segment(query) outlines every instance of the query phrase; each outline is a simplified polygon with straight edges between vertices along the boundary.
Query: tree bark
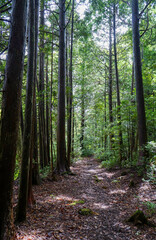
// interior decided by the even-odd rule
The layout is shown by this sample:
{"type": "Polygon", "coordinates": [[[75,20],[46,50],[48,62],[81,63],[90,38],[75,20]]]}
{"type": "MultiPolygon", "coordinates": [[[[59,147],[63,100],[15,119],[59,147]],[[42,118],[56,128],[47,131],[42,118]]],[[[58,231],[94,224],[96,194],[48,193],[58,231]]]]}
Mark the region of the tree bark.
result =
{"type": "Polygon", "coordinates": [[[66,68],[66,52],[65,47],[66,49],[65,38],[65,0],[59,0],[59,49],[59,63],[58,82],[58,111],[57,130],[57,167],[56,171],[59,173],[62,173],[67,171],[66,156],[65,137],[65,88],[66,68]]]}
{"type": "Polygon", "coordinates": [[[139,26],[139,15],[138,4],[138,0],[132,0],[132,21],[133,41],[133,45],[134,65],[134,73],[136,85],[136,93],[137,111],[138,127],[139,147],[139,164],[144,164],[145,159],[144,158],[146,157],[146,153],[145,146],[147,142],[147,137],[146,122],[145,109],[144,98],[143,85],[142,72],[141,65],[140,46],[139,26]]]}
{"type": "Polygon", "coordinates": [[[29,26],[29,36],[28,57],[28,69],[27,82],[26,101],[25,116],[24,131],[23,140],[22,159],[21,174],[20,181],[19,196],[17,208],[16,221],[20,222],[26,220],[26,214],[28,195],[28,185],[29,177],[30,155],[30,145],[31,141],[32,121],[33,97],[34,75],[34,66],[35,34],[35,2],[34,0],[30,0],[29,3],[29,17],[30,21],[29,26]]]}
{"type": "Polygon", "coordinates": [[[69,74],[69,86],[68,93],[69,91],[68,98],[68,120],[67,143],[67,157],[68,165],[70,168],[71,162],[71,137],[72,131],[71,133],[72,127],[72,108],[73,92],[73,75],[72,77],[73,69],[72,71],[73,65],[73,35],[74,19],[74,0],[73,0],[72,7],[72,14],[71,37],[70,55],[70,59],[69,74]]]}
{"type": "Polygon", "coordinates": [[[36,86],[37,64],[38,46],[38,37],[39,19],[39,0],[35,0],[35,56],[34,74],[34,104],[33,109],[34,133],[34,137],[33,154],[33,159],[32,176],[32,184],[39,185],[40,183],[39,167],[38,156],[38,142],[37,125],[37,115],[36,98],[36,86]]]}
{"type": "MultiPolygon", "coordinates": [[[[44,94],[44,67],[45,55],[43,50],[44,48],[44,31],[41,31],[40,44],[40,60],[39,79],[39,94],[40,98],[39,105],[39,124],[40,134],[39,132],[40,140],[40,161],[42,169],[43,167],[48,165],[47,152],[46,136],[45,125],[45,108],[44,103],[45,105],[44,94]]],[[[40,27],[43,28],[44,28],[45,21],[44,20],[44,0],[41,0],[41,4],[40,9],[41,13],[40,20],[40,27]]]]}
{"type": "Polygon", "coordinates": [[[119,160],[121,165],[122,159],[122,153],[123,143],[122,139],[121,122],[121,112],[120,108],[121,108],[120,100],[120,96],[119,81],[118,64],[117,60],[117,56],[116,41],[116,4],[114,0],[113,9],[113,26],[114,42],[114,51],[115,65],[116,81],[117,98],[117,115],[119,131],[119,160]]]}
{"type": "Polygon", "coordinates": [[[27,11],[27,0],[13,0],[12,10],[11,27],[9,44],[8,49],[8,53],[5,74],[4,88],[2,104],[1,126],[0,143],[0,187],[1,191],[0,204],[1,208],[0,213],[0,239],[7,240],[14,240],[15,236],[13,230],[13,211],[12,207],[13,187],[14,174],[16,151],[16,145],[18,134],[20,116],[21,106],[21,92],[23,72],[24,58],[24,53],[26,33],[27,11]]]}
{"type": "MultiPolygon", "coordinates": [[[[109,24],[109,115],[110,127],[112,128],[113,121],[113,117],[112,102],[112,18],[111,14],[112,16],[111,7],[110,9],[109,24]]],[[[112,131],[110,134],[110,147],[112,150],[113,140],[113,136],[112,131]]],[[[111,131],[113,130],[109,130],[111,131]]]]}
{"type": "Polygon", "coordinates": [[[47,140],[46,138],[47,148],[47,160],[49,165],[50,163],[50,144],[49,139],[50,141],[49,134],[49,101],[50,103],[49,98],[49,85],[48,70],[48,57],[47,55],[47,59],[46,74],[46,136],[47,140]]]}

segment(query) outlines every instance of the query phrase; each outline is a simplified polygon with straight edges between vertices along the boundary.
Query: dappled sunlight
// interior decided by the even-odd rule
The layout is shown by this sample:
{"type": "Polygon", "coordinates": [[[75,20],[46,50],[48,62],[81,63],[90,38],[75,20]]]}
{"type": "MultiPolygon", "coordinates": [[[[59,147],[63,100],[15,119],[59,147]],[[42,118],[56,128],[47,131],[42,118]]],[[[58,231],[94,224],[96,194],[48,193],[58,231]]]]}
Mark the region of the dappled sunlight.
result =
{"type": "Polygon", "coordinates": [[[156,199],[156,194],[154,188],[152,193],[152,188],[150,184],[151,183],[145,182],[147,183],[142,183],[141,187],[139,189],[138,196],[139,194],[139,199],[142,201],[151,201],[156,199]],[[151,193],[149,195],[149,189],[151,193]],[[148,191],[148,195],[147,193],[148,191]]]}
{"type": "Polygon", "coordinates": [[[108,205],[106,205],[102,203],[94,203],[93,205],[94,207],[100,209],[98,208],[103,209],[107,209],[111,207],[108,205]]]}
{"type": "Polygon", "coordinates": [[[109,194],[125,194],[127,192],[125,190],[117,189],[110,191],[109,194]]]}
{"type": "Polygon", "coordinates": [[[116,173],[111,173],[105,172],[104,171],[103,176],[106,176],[108,178],[112,178],[115,174],[116,173]]]}
{"type": "Polygon", "coordinates": [[[99,172],[95,169],[91,169],[86,171],[89,173],[97,174],[95,173],[99,172]]]}

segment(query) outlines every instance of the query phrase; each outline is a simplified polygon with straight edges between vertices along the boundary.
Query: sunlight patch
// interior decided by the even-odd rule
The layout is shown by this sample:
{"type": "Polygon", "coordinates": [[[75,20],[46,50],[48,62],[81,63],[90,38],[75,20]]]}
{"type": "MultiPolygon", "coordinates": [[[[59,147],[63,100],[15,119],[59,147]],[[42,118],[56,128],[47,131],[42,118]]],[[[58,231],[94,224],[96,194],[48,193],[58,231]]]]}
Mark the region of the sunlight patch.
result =
{"type": "Polygon", "coordinates": [[[117,189],[119,190],[114,190],[109,192],[109,194],[125,194],[127,192],[125,190],[117,189]]]}
{"type": "Polygon", "coordinates": [[[104,203],[94,203],[94,205],[96,208],[107,209],[110,207],[107,205],[102,204],[104,203]]]}

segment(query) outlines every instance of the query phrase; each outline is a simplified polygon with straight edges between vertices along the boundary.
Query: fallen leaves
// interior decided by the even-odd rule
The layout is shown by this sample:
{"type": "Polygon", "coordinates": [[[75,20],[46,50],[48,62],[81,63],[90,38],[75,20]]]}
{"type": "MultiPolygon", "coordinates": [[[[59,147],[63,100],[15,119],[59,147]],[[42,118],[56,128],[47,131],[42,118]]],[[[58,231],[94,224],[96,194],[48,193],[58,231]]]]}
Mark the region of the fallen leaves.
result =
{"type": "MultiPolygon", "coordinates": [[[[100,168],[97,162],[93,159],[89,158],[90,159],[84,159],[74,164],[71,171],[77,174],[75,175],[57,177],[57,181],[53,182],[46,180],[39,186],[34,186],[34,190],[36,202],[36,206],[28,210],[27,222],[24,223],[17,227],[17,239],[30,240],[53,240],[57,239],[62,240],[76,240],[80,239],[87,240],[103,239],[116,240],[153,240],[155,237],[153,228],[146,227],[140,230],[131,224],[128,225],[125,221],[128,215],[130,216],[133,210],[137,208],[140,202],[140,199],[134,196],[139,195],[139,183],[132,188],[129,188],[128,184],[132,178],[131,172],[122,173],[122,170],[115,170],[111,172],[100,168]],[[90,209],[90,215],[80,215],[80,209],[90,209]]],[[[145,186],[141,190],[141,196],[148,197],[148,201],[153,197],[154,189],[145,186]]],[[[142,204],[142,208],[148,207],[142,204]]],[[[133,177],[135,181],[135,175],[133,177]]]]}

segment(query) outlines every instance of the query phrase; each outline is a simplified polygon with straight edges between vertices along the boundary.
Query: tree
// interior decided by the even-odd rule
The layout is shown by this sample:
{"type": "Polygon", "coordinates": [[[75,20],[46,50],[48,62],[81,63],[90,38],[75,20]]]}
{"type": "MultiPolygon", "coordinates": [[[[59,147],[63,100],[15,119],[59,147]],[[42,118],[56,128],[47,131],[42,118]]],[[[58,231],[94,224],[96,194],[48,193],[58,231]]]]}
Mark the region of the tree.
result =
{"type": "Polygon", "coordinates": [[[73,88],[73,68],[72,70],[73,66],[73,36],[74,18],[74,0],[73,0],[72,7],[72,15],[71,32],[71,39],[70,54],[70,58],[69,75],[69,83],[68,88],[69,86],[68,103],[68,118],[67,139],[68,137],[67,141],[68,145],[67,146],[67,157],[68,165],[70,168],[71,156],[71,152],[72,140],[71,142],[72,134],[72,112],[73,88]]]}
{"type": "Polygon", "coordinates": [[[140,44],[139,25],[139,15],[138,4],[138,0],[132,0],[132,20],[133,40],[133,44],[134,64],[134,71],[136,86],[136,92],[137,110],[138,126],[139,146],[140,150],[139,151],[140,156],[139,159],[140,164],[142,162],[143,164],[144,159],[146,156],[145,146],[147,142],[147,135],[146,124],[145,107],[144,100],[143,83],[142,74],[141,63],[140,48],[140,44]]]}
{"type": "Polygon", "coordinates": [[[113,27],[114,43],[114,52],[115,68],[116,82],[117,98],[117,105],[118,109],[117,110],[117,114],[119,130],[119,155],[120,163],[121,165],[122,157],[122,150],[123,144],[122,139],[121,122],[121,116],[120,109],[121,105],[120,101],[120,97],[119,80],[118,65],[117,56],[116,39],[116,1],[114,0],[113,9],[113,27]]]}
{"type": "Polygon", "coordinates": [[[59,63],[58,82],[58,111],[57,130],[57,172],[60,173],[65,172],[69,170],[67,164],[66,154],[65,139],[65,91],[66,65],[66,56],[65,31],[65,1],[63,0],[59,0],[59,63]]]}
{"type": "Polygon", "coordinates": [[[30,20],[29,27],[29,36],[28,57],[28,67],[27,82],[26,103],[25,113],[24,132],[23,139],[22,158],[21,175],[20,179],[20,183],[19,196],[17,209],[16,220],[20,222],[25,220],[26,218],[26,213],[28,198],[28,186],[29,178],[30,156],[30,149],[32,125],[32,117],[33,101],[33,97],[34,75],[34,68],[35,60],[34,62],[35,44],[35,2],[34,0],[30,0],[29,3],[29,16],[30,20]]]}
{"type": "MultiPolygon", "coordinates": [[[[109,11],[110,11],[109,16],[109,119],[111,128],[112,128],[113,118],[112,100],[112,14],[111,5],[109,11]]],[[[113,139],[113,135],[111,131],[110,136],[110,146],[112,149],[113,139]]]]}
{"type": "Polygon", "coordinates": [[[44,83],[45,81],[44,76],[45,78],[44,70],[45,60],[44,45],[45,47],[44,28],[45,22],[44,18],[44,14],[45,10],[44,9],[45,1],[43,0],[41,0],[41,4],[40,9],[41,13],[40,18],[40,27],[41,31],[40,40],[40,57],[39,82],[39,98],[40,96],[39,105],[39,126],[40,130],[39,134],[40,144],[40,163],[42,168],[48,165],[47,150],[46,134],[45,123],[45,108],[44,104],[45,100],[44,91],[45,90],[44,83]]]}
{"type": "Polygon", "coordinates": [[[13,231],[13,215],[12,202],[13,186],[14,174],[16,151],[16,144],[17,140],[21,106],[21,97],[22,77],[24,60],[25,38],[26,31],[27,13],[27,0],[17,0],[13,1],[12,10],[11,27],[9,44],[8,48],[8,52],[5,75],[5,79],[3,93],[2,113],[1,118],[0,150],[0,187],[1,191],[0,204],[1,208],[0,215],[0,239],[7,240],[14,240],[15,238],[13,231]]]}

